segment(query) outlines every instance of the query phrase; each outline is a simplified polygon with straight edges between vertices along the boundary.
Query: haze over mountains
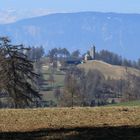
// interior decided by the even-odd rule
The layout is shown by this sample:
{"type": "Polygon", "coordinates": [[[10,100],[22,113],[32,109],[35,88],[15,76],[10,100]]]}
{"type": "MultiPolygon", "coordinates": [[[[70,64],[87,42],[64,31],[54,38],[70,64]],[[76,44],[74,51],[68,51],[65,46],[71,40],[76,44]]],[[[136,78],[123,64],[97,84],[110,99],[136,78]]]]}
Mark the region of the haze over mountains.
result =
{"type": "Polygon", "coordinates": [[[22,43],[28,45],[42,45],[48,50],[55,47],[65,47],[71,50],[79,49],[83,52],[90,48],[94,43],[97,49],[97,50],[106,49],[115,52],[121,55],[130,59],[136,59],[140,57],[139,53],[140,51],[140,14],[124,14],[110,13],[88,12],[80,12],[78,13],[62,13],[54,14],[38,17],[23,20],[13,23],[0,25],[0,36],[9,36],[14,42],[18,43],[22,43]]]}

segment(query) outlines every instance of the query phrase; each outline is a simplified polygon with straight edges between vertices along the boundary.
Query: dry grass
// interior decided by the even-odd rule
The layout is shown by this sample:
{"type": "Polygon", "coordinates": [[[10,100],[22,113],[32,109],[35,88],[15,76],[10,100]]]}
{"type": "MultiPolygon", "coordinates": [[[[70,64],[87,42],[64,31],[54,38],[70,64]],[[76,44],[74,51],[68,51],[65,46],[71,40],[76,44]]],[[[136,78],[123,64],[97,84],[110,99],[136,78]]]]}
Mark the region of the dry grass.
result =
{"type": "MultiPolygon", "coordinates": [[[[109,64],[102,61],[99,61],[95,60],[93,61],[89,61],[83,64],[78,65],[78,67],[83,68],[87,71],[96,69],[100,71],[104,74],[105,77],[109,77],[113,78],[118,79],[124,78],[126,74],[126,68],[122,66],[118,66],[109,64]]],[[[140,76],[140,71],[136,69],[132,68],[128,67],[130,68],[127,68],[127,71],[132,74],[134,74],[138,76],[140,76]]]]}
{"type": "Polygon", "coordinates": [[[19,132],[32,131],[36,131],[41,129],[45,129],[50,128],[48,129],[71,128],[75,128],[80,127],[78,128],[87,127],[92,127],[113,126],[140,126],[140,108],[138,107],[129,107],[131,108],[125,107],[126,108],[118,107],[104,107],[100,108],[59,108],[39,109],[24,109],[26,110],[4,109],[0,110],[0,132],[19,132]]]}

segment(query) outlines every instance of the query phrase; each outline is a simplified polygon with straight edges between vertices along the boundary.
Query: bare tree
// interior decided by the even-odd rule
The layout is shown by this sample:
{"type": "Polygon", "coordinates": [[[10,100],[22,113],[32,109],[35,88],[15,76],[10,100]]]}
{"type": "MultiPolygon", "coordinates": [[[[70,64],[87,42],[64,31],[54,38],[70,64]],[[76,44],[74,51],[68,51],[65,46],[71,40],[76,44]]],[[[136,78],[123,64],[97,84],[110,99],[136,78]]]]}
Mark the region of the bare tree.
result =
{"type": "Polygon", "coordinates": [[[66,106],[72,106],[70,107],[77,106],[81,106],[82,99],[81,101],[81,99],[82,97],[80,93],[80,80],[81,70],[76,67],[70,67],[66,74],[65,80],[64,91],[62,95],[61,93],[61,99],[63,99],[59,102],[63,102],[63,105],[66,106]]]}
{"type": "Polygon", "coordinates": [[[139,89],[140,85],[140,77],[137,76],[128,72],[127,73],[124,86],[123,87],[123,99],[124,101],[139,100],[140,98],[140,93],[139,89]]]}

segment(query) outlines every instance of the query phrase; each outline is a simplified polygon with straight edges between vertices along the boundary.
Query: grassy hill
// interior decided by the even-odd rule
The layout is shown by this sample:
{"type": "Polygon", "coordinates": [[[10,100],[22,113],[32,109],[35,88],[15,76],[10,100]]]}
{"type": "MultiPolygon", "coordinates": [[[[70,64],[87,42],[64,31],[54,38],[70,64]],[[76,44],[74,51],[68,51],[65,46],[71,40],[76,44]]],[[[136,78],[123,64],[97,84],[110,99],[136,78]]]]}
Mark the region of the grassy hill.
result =
{"type": "MultiPolygon", "coordinates": [[[[102,61],[94,60],[90,60],[92,61],[87,61],[86,63],[80,64],[78,66],[79,68],[83,68],[87,71],[96,69],[103,73],[105,77],[110,77],[116,79],[118,79],[125,78],[126,74],[126,68],[122,66],[118,66],[109,64],[102,61]]],[[[127,72],[131,73],[132,74],[136,74],[134,75],[140,76],[140,71],[136,69],[128,67],[127,68],[127,72]]]]}

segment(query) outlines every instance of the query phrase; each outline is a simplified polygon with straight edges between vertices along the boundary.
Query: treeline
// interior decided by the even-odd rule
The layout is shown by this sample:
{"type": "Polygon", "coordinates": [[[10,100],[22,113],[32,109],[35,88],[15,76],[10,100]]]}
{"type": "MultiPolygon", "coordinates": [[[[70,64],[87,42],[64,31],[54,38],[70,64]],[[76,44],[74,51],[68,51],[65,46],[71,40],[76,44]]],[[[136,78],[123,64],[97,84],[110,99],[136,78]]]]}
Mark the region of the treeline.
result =
{"type": "Polygon", "coordinates": [[[30,60],[35,61],[35,62],[39,60],[45,55],[45,51],[43,47],[43,46],[36,47],[32,46],[31,48],[29,45],[28,49],[29,47],[29,51],[26,51],[26,54],[30,60]]]}
{"type": "MultiPolygon", "coordinates": [[[[48,57],[50,58],[50,62],[52,62],[54,60],[80,60],[82,61],[84,59],[85,53],[83,54],[81,54],[79,50],[74,50],[76,51],[70,52],[68,49],[64,48],[54,48],[45,53],[45,51],[43,47],[41,46],[39,47],[29,47],[31,48],[31,52],[30,50],[27,55],[28,55],[31,60],[35,61],[39,60],[43,57],[48,57]]],[[[96,60],[101,60],[110,64],[115,65],[125,66],[132,67],[139,69],[140,69],[140,59],[139,59],[136,61],[129,60],[115,53],[111,52],[107,50],[102,50],[98,52],[96,52],[96,60]]]]}
{"type": "Polygon", "coordinates": [[[133,67],[139,69],[140,69],[140,59],[139,59],[136,61],[129,60],[125,58],[124,58],[121,56],[112,52],[105,50],[103,50],[99,52],[96,52],[96,58],[97,60],[101,60],[110,64],[124,66],[133,67]]]}
{"type": "Polygon", "coordinates": [[[68,58],[66,59],[72,58],[78,59],[80,58],[81,60],[80,51],[78,50],[76,50],[70,53],[66,48],[54,48],[50,50],[46,53],[45,54],[45,49],[41,46],[37,47],[39,46],[33,47],[35,46],[30,47],[29,45],[30,51],[27,51],[26,53],[29,58],[30,59],[36,61],[40,60],[42,57],[48,57],[52,60],[55,59],[59,58],[57,59],[68,58]]]}

